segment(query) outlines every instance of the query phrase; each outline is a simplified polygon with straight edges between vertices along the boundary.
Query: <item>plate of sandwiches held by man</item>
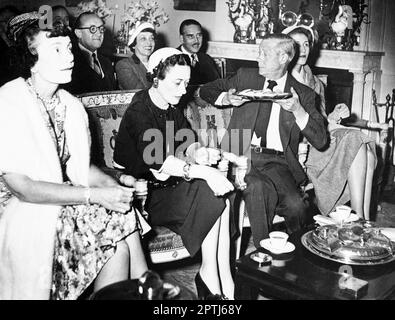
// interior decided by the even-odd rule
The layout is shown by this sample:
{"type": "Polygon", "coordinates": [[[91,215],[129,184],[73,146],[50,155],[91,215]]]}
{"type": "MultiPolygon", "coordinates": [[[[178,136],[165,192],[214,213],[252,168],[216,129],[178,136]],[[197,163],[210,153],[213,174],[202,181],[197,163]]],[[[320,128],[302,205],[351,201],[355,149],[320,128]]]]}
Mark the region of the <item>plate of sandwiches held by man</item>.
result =
{"type": "Polygon", "coordinates": [[[292,95],[291,93],[283,92],[274,92],[270,90],[262,90],[246,89],[236,93],[236,95],[240,96],[244,98],[252,100],[271,101],[281,99],[287,99],[293,96],[292,95]]]}

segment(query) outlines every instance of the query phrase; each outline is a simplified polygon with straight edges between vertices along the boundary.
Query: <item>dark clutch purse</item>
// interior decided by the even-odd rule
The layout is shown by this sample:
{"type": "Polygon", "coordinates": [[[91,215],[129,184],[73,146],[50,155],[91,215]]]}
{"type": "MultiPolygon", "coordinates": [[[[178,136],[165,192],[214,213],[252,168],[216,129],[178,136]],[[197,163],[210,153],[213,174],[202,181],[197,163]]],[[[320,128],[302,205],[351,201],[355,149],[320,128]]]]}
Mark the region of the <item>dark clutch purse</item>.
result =
{"type": "Polygon", "coordinates": [[[174,187],[184,180],[184,179],[180,177],[175,177],[173,176],[168,179],[164,181],[161,181],[154,178],[153,177],[148,180],[148,188],[151,190],[159,189],[169,187],[174,187]]]}

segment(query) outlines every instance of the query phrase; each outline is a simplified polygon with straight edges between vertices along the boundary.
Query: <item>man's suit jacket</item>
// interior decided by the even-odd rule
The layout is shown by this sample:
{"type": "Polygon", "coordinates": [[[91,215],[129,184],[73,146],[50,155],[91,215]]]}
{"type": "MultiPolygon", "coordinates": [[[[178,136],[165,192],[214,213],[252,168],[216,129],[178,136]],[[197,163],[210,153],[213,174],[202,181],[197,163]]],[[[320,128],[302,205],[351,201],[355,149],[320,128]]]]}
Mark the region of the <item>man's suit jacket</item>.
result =
{"type": "MultiPolygon", "coordinates": [[[[319,150],[324,148],[328,142],[326,127],[324,123],[324,119],[316,107],[317,99],[316,95],[313,90],[295,80],[292,75],[288,74],[284,90],[289,93],[292,86],[299,96],[300,103],[309,115],[309,119],[305,128],[301,131],[295,120],[294,114],[281,108],[280,115],[280,137],[287,163],[294,176],[296,183],[299,184],[305,180],[306,176],[298,160],[298,147],[300,139],[302,133],[312,145],[319,150]]],[[[251,149],[251,140],[256,124],[259,109],[270,112],[272,103],[260,101],[258,102],[248,102],[237,108],[234,108],[227,131],[221,143],[221,148],[228,151],[238,154],[250,155],[251,149]]],[[[214,105],[220,93],[228,90],[234,88],[238,91],[245,89],[251,89],[262,90],[265,80],[263,76],[259,75],[258,69],[252,69],[240,68],[233,78],[225,79],[220,79],[202,86],[200,90],[200,94],[201,98],[214,105]]]]}
{"type": "Polygon", "coordinates": [[[61,87],[73,94],[78,94],[90,92],[116,90],[116,85],[113,67],[110,60],[100,54],[97,55],[104,74],[104,79],[94,70],[90,67],[90,63],[81,50],[78,46],[73,47],[74,61],[74,65],[71,82],[61,87]]]}
{"type": "MultiPolygon", "coordinates": [[[[195,92],[199,85],[213,81],[220,78],[220,73],[216,64],[214,60],[207,54],[202,52],[198,52],[197,54],[199,62],[193,68],[191,65],[191,76],[188,88],[187,89],[187,93],[183,95],[178,105],[184,108],[188,102],[192,100],[195,92]]],[[[181,45],[177,49],[181,51],[181,45]]]]}
{"type": "MultiPolygon", "coordinates": [[[[191,67],[191,72],[190,85],[198,85],[213,81],[220,78],[220,73],[216,64],[214,60],[207,54],[202,52],[198,52],[197,55],[199,61],[198,62],[195,67],[191,67]]],[[[181,51],[181,45],[177,49],[181,51]]]]}
{"type": "Polygon", "coordinates": [[[148,81],[146,76],[147,70],[143,64],[134,53],[132,56],[121,60],[116,63],[115,69],[117,76],[119,89],[123,90],[138,89],[144,89],[148,88],[153,84],[148,81]]]}
{"type": "Polygon", "coordinates": [[[198,58],[198,62],[195,67],[192,68],[191,73],[191,83],[198,85],[210,82],[220,78],[220,73],[217,65],[213,59],[207,54],[202,52],[197,53],[198,58]]]}

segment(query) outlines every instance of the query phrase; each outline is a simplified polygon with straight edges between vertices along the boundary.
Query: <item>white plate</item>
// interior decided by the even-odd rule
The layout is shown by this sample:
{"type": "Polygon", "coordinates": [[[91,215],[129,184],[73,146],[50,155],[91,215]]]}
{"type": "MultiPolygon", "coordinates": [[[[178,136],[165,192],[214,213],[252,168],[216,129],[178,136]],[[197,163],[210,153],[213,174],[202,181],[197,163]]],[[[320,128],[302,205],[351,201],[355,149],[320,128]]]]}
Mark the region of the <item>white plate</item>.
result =
{"type": "MultiPolygon", "coordinates": [[[[328,216],[320,215],[316,215],[312,218],[321,226],[333,224],[337,224],[335,220],[332,218],[328,216]]],[[[359,220],[359,218],[357,214],[352,213],[343,223],[347,223],[352,222],[359,220]]]]}
{"type": "Polygon", "coordinates": [[[236,95],[253,100],[268,100],[287,99],[293,96],[291,93],[277,92],[250,89],[246,89],[244,90],[236,93],[236,95]]]}
{"type": "Polygon", "coordinates": [[[395,242],[395,228],[380,228],[381,233],[390,239],[391,241],[395,242]]]}
{"type": "Polygon", "coordinates": [[[275,254],[280,254],[287,253],[291,252],[295,250],[295,245],[288,241],[284,248],[280,249],[276,249],[271,246],[270,239],[268,238],[260,241],[260,245],[267,250],[268,250],[275,254]]]}

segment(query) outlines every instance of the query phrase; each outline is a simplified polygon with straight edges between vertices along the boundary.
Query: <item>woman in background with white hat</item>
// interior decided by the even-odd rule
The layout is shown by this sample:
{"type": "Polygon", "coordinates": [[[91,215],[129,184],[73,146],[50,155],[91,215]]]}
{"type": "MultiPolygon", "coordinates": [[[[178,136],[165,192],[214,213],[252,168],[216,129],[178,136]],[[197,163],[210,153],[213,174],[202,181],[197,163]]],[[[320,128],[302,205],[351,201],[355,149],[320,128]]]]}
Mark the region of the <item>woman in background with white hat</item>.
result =
{"type": "Polygon", "coordinates": [[[130,57],[121,60],[116,64],[115,69],[117,76],[119,89],[123,90],[142,89],[149,88],[152,83],[148,81],[146,76],[149,56],[153,53],[155,46],[155,36],[156,36],[154,27],[151,23],[143,22],[136,27],[131,34],[128,43],[129,47],[133,53],[130,57]]]}
{"type": "Polygon", "coordinates": [[[149,59],[148,71],[153,81],[151,88],[137,92],[122,119],[117,136],[114,153],[114,162],[124,168],[124,174],[129,173],[137,178],[144,178],[150,181],[149,195],[145,207],[150,217],[150,224],[161,226],[166,226],[180,235],[187,250],[192,257],[201,249],[202,263],[195,279],[199,299],[233,299],[234,293],[234,285],[230,268],[229,202],[224,195],[233,190],[233,185],[216,169],[207,165],[219,161],[219,150],[203,148],[196,142],[196,136],[180,109],[174,107],[186,92],[190,77],[190,68],[187,56],[177,49],[171,48],[163,48],[154,52],[149,59]],[[200,156],[204,152],[206,158],[200,156]]]}

